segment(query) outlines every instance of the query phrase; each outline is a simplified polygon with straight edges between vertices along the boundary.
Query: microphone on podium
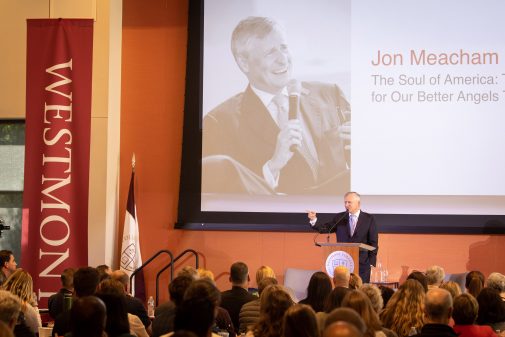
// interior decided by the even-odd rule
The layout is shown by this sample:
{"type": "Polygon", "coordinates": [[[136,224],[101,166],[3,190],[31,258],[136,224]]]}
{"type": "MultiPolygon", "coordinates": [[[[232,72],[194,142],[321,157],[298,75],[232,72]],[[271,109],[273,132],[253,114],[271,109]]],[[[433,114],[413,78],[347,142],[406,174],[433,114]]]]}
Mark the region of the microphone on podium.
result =
{"type": "Polygon", "coordinates": [[[340,222],[348,216],[348,212],[347,211],[336,221],[335,222],[329,229],[327,235],[327,242],[329,242],[329,238],[332,231],[340,222]]]}

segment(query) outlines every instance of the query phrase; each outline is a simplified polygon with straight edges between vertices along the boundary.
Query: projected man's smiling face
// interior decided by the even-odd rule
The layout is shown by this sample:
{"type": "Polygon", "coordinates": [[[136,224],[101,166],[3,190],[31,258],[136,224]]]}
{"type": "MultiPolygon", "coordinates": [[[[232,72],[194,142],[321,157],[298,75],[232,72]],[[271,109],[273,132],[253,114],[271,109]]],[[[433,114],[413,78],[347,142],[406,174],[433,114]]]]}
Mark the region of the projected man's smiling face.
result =
{"type": "Polygon", "coordinates": [[[247,76],[251,84],[259,89],[273,94],[277,93],[286,86],[291,77],[292,71],[292,65],[291,56],[283,33],[277,30],[274,30],[267,35],[261,38],[254,37],[249,40],[248,51],[244,64],[243,70],[247,76]]]}

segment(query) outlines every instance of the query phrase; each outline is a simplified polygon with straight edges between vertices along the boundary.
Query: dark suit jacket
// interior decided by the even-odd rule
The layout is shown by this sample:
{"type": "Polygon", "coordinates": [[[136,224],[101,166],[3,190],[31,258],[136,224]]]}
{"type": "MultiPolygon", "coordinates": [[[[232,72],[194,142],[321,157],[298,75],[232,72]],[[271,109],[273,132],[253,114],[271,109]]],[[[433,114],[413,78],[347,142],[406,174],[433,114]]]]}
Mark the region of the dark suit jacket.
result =
{"type": "Polygon", "coordinates": [[[234,327],[236,332],[238,332],[239,326],[239,314],[241,309],[244,304],[253,300],[257,299],[257,297],[253,296],[246,290],[240,287],[233,286],[231,290],[224,291],[221,295],[221,307],[227,310],[229,314],[234,327]]]}
{"type": "Polygon", "coordinates": [[[356,226],[355,231],[353,236],[350,235],[349,216],[348,212],[338,213],[331,221],[323,222],[318,216],[318,220],[313,228],[321,233],[336,232],[337,242],[362,243],[375,247],[376,249],[372,251],[360,251],[359,261],[361,270],[362,266],[370,270],[370,264],[375,266],[378,249],[378,229],[374,217],[370,214],[360,210],[360,214],[356,226]]]}
{"type": "MultiPolygon", "coordinates": [[[[350,108],[340,89],[334,85],[311,82],[303,82],[300,100],[300,113],[308,126],[308,130],[314,142],[318,158],[317,177],[314,177],[304,157],[297,150],[281,172],[276,192],[293,193],[321,193],[344,194],[349,188],[349,176],[344,153],[344,145],[340,137],[339,128],[341,124],[341,111],[348,111],[350,108]]],[[[273,156],[279,129],[265,106],[251,88],[247,87],[246,91],[227,100],[206,115],[203,122],[203,156],[224,155],[238,162],[259,177],[263,178],[262,167],[273,156]]],[[[230,175],[219,174],[219,170],[211,177],[205,176],[205,166],[202,173],[204,190],[206,178],[210,181],[220,180],[229,184],[230,175]]],[[[202,192],[224,192],[206,190],[202,192]]]]}

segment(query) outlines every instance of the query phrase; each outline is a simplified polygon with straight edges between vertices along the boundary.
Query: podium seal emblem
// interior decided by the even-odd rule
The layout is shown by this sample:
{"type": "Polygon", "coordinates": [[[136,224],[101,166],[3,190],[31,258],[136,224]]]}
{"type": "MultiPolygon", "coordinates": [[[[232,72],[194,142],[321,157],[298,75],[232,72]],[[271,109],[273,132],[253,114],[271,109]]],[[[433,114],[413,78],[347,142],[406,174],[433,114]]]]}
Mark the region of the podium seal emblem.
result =
{"type": "Polygon", "coordinates": [[[338,266],[343,266],[347,268],[351,273],[354,272],[354,262],[350,254],[346,252],[342,251],[335,251],[328,255],[325,263],[326,271],[330,277],[333,277],[334,269],[338,266]]]}

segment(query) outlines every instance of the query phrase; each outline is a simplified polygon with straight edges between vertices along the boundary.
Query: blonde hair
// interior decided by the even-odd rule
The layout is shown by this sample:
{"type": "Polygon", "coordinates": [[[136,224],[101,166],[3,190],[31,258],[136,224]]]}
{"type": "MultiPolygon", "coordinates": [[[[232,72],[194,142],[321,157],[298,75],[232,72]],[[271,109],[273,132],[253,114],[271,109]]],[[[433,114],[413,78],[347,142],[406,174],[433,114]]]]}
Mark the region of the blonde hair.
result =
{"type": "Polygon", "coordinates": [[[265,278],[270,277],[276,279],[275,273],[273,269],[271,267],[267,266],[262,266],[260,267],[259,267],[256,273],[256,282],[258,285],[260,281],[265,278]]]}
{"type": "Polygon", "coordinates": [[[33,301],[33,282],[32,278],[29,273],[22,269],[23,268],[18,268],[14,273],[10,275],[3,285],[3,289],[9,291],[13,294],[18,296],[23,302],[32,303],[33,301]]]}
{"type": "Polygon", "coordinates": [[[414,279],[410,279],[405,282],[400,287],[393,295],[380,315],[384,327],[392,330],[397,333],[399,337],[408,336],[411,327],[415,327],[417,329],[421,329],[424,324],[424,303],[426,294],[421,283],[414,279]]]}
{"type": "Polygon", "coordinates": [[[447,290],[451,295],[451,296],[453,299],[454,300],[456,296],[460,295],[462,293],[461,288],[459,284],[453,281],[449,281],[447,282],[443,282],[440,286],[440,288],[447,290]]]}
{"type": "Polygon", "coordinates": [[[214,276],[213,272],[207,269],[203,268],[198,268],[197,270],[199,279],[207,279],[211,281],[214,281],[214,276]]]}

